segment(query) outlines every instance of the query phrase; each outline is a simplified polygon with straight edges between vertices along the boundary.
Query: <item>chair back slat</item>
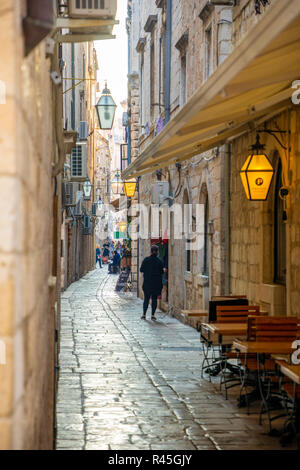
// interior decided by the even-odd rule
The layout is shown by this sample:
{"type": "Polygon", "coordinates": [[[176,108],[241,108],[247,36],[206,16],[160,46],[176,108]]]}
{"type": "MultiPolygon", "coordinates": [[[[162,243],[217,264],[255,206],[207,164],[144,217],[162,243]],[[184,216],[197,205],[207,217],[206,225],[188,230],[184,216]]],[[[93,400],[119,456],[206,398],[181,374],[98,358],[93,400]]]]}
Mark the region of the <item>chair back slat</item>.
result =
{"type": "Polygon", "coordinates": [[[254,317],[249,317],[248,322],[247,337],[248,341],[278,342],[293,342],[300,334],[300,319],[293,317],[261,317],[256,316],[254,317]]]}
{"type": "Polygon", "coordinates": [[[233,306],[217,306],[217,322],[224,323],[246,323],[249,315],[259,315],[260,311],[260,306],[236,305],[233,306]]]}
{"type": "Polygon", "coordinates": [[[245,295],[224,295],[222,296],[213,296],[211,297],[211,301],[217,301],[231,299],[247,299],[247,296],[245,295]]]}

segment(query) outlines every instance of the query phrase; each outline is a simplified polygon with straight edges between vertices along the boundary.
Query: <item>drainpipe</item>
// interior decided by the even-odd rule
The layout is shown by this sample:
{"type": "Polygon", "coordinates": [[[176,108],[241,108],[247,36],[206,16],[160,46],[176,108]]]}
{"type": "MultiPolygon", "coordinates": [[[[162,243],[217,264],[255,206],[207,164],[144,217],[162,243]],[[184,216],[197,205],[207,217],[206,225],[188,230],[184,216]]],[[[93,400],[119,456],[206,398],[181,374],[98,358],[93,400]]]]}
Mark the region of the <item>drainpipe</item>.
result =
{"type": "Polygon", "coordinates": [[[170,117],[170,102],[171,80],[171,62],[172,40],[172,0],[167,0],[167,10],[166,33],[166,69],[165,92],[165,124],[169,123],[170,117]]]}
{"type": "Polygon", "coordinates": [[[231,171],[231,154],[232,150],[231,148],[231,144],[226,144],[225,147],[225,294],[231,294],[231,286],[230,277],[231,273],[230,266],[230,246],[231,240],[230,217],[230,209],[231,187],[230,183],[231,171]]]}

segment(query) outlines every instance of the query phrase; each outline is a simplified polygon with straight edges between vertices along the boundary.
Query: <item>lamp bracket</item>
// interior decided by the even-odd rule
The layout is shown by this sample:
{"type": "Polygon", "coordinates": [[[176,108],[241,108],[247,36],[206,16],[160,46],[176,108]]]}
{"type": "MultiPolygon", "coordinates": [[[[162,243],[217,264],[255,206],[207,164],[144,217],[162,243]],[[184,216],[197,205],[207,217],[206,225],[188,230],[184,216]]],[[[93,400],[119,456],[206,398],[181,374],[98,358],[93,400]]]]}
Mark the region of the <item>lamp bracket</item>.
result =
{"type": "Polygon", "coordinates": [[[276,134],[290,134],[290,131],[277,130],[267,129],[263,129],[265,130],[261,130],[255,131],[259,134],[260,133],[266,133],[270,135],[275,138],[275,139],[281,147],[283,150],[287,151],[288,149],[287,147],[283,145],[283,144],[279,139],[276,134]]]}

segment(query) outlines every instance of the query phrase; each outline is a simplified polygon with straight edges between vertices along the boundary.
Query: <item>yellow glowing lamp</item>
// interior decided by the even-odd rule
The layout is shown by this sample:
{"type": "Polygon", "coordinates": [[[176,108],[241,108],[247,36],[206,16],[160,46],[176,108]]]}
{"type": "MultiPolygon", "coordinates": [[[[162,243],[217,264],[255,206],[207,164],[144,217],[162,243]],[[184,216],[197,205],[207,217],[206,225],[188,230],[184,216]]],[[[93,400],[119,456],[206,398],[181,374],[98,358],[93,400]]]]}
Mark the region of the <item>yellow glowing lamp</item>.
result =
{"type": "Polygon", "coordinates": [[[129,180],[123,182],[123,187],[125,195],[125,196],[130,198],[134,197],[136,189],[137,184],[136,180],[129,180]]]}
{"type": "Polygon", "coordinates": [[[258,134],[256,144],[252,146],[252,152],[244,164],[240,172],[241,179],[248,200],[253,201],[266,201],[267,199],[274,174],[274,170],[270,161],[264,152],[265,146],[260,143],[259,136],[258,134]]]}
{"type": "Polygon", "coordinates": [[[127,228],[127,224],[126,222],[122,222],[119,224],[119,228],[121,232],[125,232],[127,228]]]}

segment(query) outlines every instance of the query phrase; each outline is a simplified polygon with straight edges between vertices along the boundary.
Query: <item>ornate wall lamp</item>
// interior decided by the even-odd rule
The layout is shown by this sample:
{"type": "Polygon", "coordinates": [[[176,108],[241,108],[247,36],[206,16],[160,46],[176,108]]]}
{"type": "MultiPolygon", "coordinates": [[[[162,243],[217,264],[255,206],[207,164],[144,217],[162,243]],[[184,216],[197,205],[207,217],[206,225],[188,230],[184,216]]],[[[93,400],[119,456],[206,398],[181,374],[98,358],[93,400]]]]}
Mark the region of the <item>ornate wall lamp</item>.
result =
{"type": "MultiPolygon", "coordinates": [[[[274,175],[274,169],[268,157],[265,152],[265,145],[261,144],[259,134],[262,133],[266,133],[273,136],[282,148],[286,151],[289,150],[282,143],[276,135],[276,133],[284,134],[289,131],[272,130],[266,129],[257,131],[256,143],[251,148],[251,152],[244,164],[240,172],[241,179],[248,201],[266,201],[268,197],[271,185],[274,175]]],[[[288,189],[285,188],[284,197],[288,196],[288,189]]]]}

